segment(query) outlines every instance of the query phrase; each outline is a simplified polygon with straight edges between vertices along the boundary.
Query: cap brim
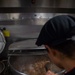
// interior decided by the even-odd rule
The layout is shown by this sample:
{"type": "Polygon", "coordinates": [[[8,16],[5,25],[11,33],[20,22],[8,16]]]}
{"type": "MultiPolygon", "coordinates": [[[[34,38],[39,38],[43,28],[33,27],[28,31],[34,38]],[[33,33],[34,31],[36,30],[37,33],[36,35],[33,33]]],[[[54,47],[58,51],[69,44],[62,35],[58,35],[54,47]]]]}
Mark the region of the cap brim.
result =
{"type": "Polygon", "coordinates": [[[49,38],[45,30],[45,27],[43,27],[40,33],[38,39],[37,37],[36,45],[38,46],[42,46],[40,45],[46,44],[46,43],[49,39],[49,38]]]}

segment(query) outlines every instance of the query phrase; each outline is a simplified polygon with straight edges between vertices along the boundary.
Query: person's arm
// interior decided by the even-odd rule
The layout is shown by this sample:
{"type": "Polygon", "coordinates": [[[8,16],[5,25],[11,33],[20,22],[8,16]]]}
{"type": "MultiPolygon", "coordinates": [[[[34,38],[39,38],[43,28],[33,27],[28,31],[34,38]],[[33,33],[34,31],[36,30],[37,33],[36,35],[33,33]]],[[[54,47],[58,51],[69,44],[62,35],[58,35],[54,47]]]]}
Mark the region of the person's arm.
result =
{"type": "Polygon", "coordinates": [[[50,71],[47,71],[46,75],[58,75],[56,74],[55,74],[49,70],[50,71]]]}

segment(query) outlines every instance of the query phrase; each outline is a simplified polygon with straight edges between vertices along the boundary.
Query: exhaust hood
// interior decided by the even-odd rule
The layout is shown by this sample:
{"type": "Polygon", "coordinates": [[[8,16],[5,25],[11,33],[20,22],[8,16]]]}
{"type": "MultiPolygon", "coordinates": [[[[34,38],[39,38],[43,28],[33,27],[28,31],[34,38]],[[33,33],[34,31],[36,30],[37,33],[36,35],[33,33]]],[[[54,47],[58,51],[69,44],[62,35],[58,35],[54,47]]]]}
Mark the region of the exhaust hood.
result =
{"type": "Polygon", "coordinates": [[[75,1],[75,0],[0,0],[0,13],[75,13],[75,3],[74,5],[75,1]]]}

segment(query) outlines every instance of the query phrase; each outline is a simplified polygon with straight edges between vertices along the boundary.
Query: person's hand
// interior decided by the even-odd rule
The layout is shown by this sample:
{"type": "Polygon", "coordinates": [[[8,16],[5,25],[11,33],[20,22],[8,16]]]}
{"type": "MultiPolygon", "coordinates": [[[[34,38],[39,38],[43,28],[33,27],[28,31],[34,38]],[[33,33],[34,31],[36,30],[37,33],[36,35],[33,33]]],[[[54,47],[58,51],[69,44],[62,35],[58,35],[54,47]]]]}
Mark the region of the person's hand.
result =
{"type": "Polygon", "coordinates": [[[50,71],[47,71],[46,75],[58,75],[54,73],[49,70],[50,71]]]}

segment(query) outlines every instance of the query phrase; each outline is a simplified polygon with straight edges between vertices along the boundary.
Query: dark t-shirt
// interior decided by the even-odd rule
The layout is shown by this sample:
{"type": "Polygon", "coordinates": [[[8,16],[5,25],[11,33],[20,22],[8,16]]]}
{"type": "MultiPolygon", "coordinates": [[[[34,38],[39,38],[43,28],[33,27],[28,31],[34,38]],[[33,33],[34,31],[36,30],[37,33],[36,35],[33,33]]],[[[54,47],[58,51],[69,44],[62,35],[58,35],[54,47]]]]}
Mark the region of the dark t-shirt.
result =
{"type": "Polygon", "coordinates": [[[65,74],[66,75],[75,75],[75,68],[65,74]]]}

